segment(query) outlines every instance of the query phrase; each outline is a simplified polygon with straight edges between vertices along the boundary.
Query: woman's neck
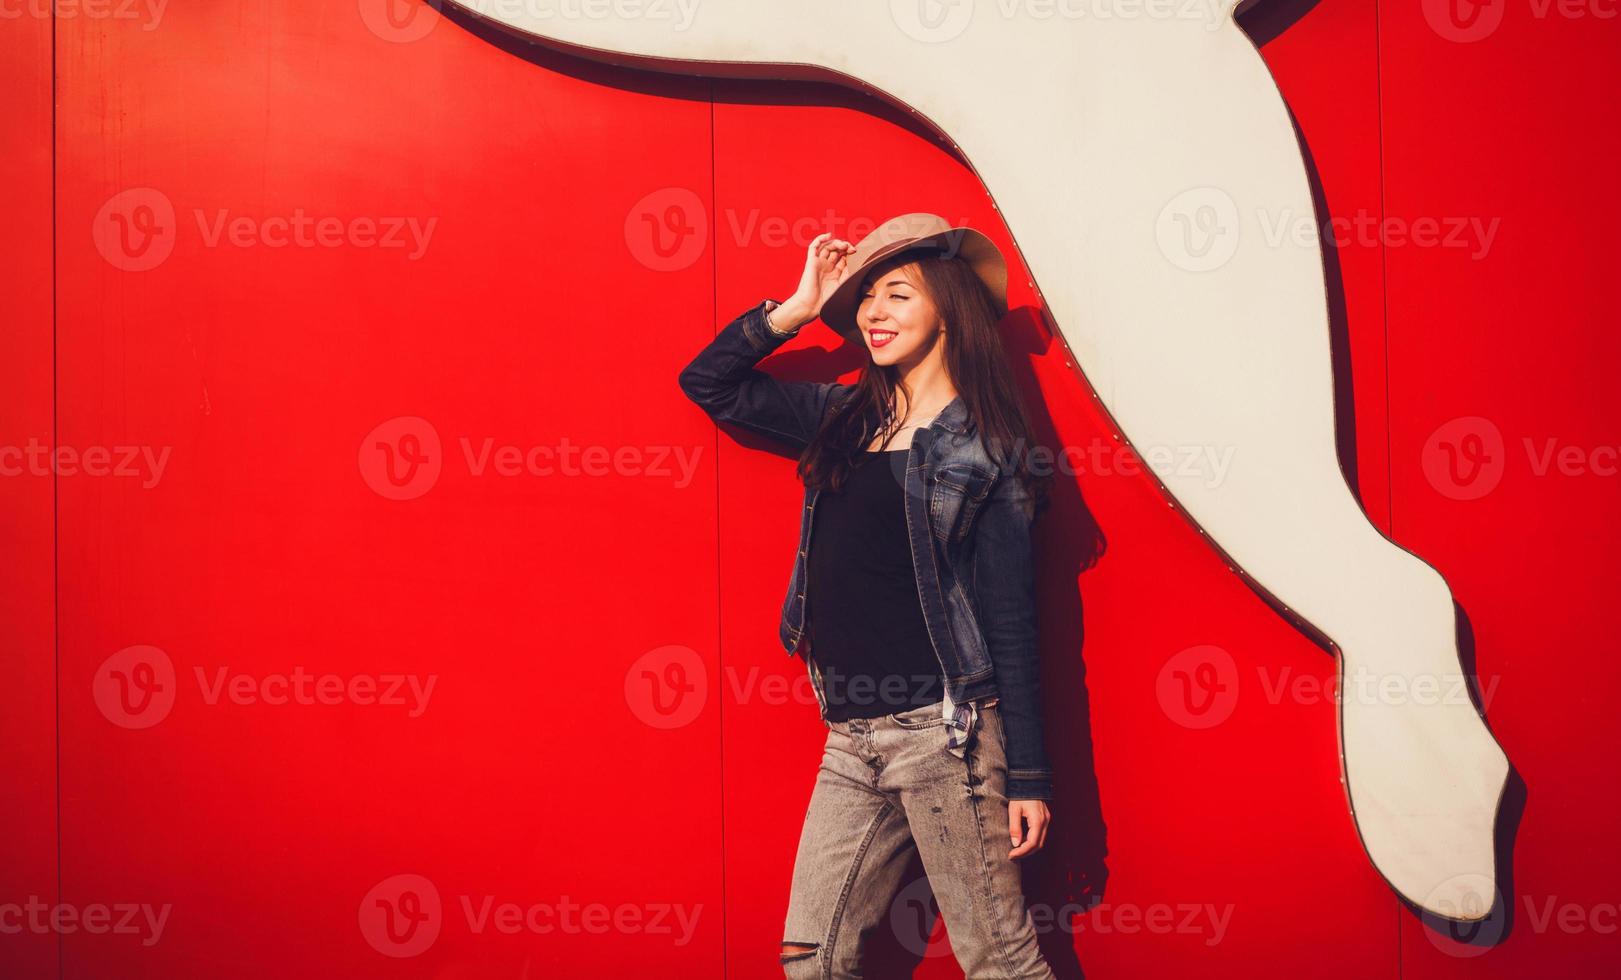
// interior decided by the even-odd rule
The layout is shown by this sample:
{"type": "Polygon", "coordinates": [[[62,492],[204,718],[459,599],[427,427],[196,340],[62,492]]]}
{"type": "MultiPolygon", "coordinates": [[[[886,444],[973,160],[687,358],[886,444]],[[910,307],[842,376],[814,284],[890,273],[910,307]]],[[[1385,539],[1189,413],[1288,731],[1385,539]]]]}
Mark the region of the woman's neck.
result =
{"type": "Polygon", "coordinates": [[[931,358],[924,363],[900,370],[900,379],[911,392],[911,404],[904,403],[904,394],[898,387],[895,392],[897,413],[902,417],[918,417],[936,414],[959,395],[942,363],[936,358],[931,358]]]}

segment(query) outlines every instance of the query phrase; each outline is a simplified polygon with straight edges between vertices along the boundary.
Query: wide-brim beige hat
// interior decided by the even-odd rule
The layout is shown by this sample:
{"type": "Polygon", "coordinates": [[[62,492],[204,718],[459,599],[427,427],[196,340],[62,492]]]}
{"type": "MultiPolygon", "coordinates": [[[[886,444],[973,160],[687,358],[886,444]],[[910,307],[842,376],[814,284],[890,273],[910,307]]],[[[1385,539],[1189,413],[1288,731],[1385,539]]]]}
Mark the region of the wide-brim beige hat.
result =
{"type": "Polygon", "coordinates": [[[863,343],[855,314],[859,310],[862,280],[876,264],[900,253],[913,250],[933,250],[962,258],[985,283],[994,299],[998,315],[1007,313],[1007,266],[1001,251],[983,233],[965,226],[954,226],[937,214],[919,212],[900,215],[885,222],[857,243],[855,251],[847,258],[848,274],[823,305],[819,316],[829,327],[859,343],[863,343]]]}

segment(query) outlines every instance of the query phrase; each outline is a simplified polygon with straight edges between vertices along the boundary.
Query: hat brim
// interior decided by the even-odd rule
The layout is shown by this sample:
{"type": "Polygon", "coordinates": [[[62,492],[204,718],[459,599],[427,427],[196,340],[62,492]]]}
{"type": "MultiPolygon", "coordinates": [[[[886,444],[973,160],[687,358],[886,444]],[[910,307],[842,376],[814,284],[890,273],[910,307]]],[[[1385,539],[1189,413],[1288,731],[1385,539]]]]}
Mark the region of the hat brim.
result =
{"type": "Polygon", "coordinates": [[[899,254],[912,251],[945,251],[967,261],[991,292],[999,315],[1007,313],[1007,267],[1001,251],[982,232],[964,227],[951,229],[931,235],[888,243],[861,260],[823,305],[820,316],[824,323],[837,332],[857,341],[862,341],[856,319],[862,282],[877,265],[899,254]]]}

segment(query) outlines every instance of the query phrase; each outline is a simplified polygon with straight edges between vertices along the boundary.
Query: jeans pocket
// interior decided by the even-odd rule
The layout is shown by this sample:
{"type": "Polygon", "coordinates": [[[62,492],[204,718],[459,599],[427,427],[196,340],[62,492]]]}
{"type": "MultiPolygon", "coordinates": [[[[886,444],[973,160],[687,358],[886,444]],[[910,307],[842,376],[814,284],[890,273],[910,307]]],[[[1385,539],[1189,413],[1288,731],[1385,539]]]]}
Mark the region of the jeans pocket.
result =
{"type": "Polygon", "coordinates": [[[898,728],[910,730],[922,730],[945,726],[941,702],[937,701],[930,704],[909,709],[888,715],[898,728]]]}

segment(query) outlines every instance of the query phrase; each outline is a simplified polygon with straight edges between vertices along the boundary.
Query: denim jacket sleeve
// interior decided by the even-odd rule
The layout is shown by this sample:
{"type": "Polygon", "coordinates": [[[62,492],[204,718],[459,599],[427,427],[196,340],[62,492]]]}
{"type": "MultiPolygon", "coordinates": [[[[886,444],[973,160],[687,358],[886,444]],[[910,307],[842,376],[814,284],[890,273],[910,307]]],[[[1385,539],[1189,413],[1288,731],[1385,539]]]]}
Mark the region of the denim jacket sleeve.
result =
{"type": "Polygon", "coordinates": [[[995,671],[1005,737],[1008,772],[1006,798],[1052,800],[1052,771],[1045,750],[1041,705],[1032,540],[1032,516],[1029,494],[1011,473],[998,480],[976,520],[973,575],[981,625],[995,671]]]}
{"type": "Polygon", "coordinates": [[[782,382],[754,365],[798,333],[779,334],[770,328],[766,315],[777,303],[767,299],[735,318],[681,371],[678,381],[683,392],[717,422],[727,422],[770,437],[802,451],[818,430],[834,390],[848,386],[833,382],[782,382]]]}

